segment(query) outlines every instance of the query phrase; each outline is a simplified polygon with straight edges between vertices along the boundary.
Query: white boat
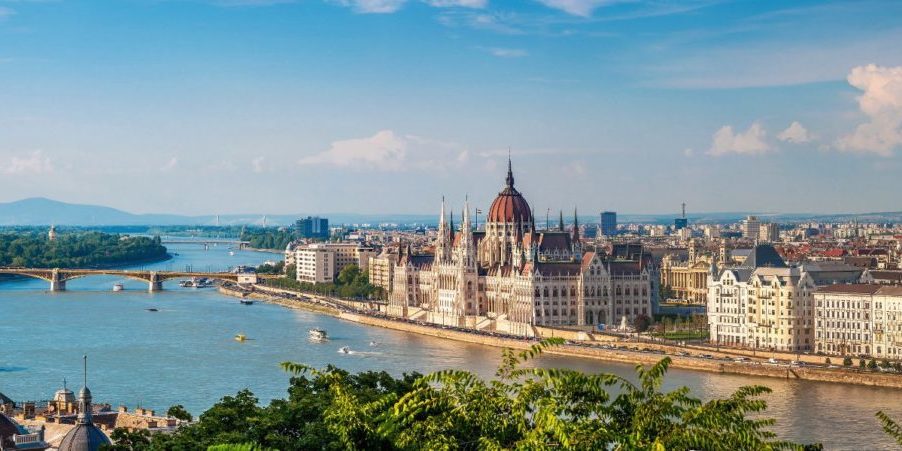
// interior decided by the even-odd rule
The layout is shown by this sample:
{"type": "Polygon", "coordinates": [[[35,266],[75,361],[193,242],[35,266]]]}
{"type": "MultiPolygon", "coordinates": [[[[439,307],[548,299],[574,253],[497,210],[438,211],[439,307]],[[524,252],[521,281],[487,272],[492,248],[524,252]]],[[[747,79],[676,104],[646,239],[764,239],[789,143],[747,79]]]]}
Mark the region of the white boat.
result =
{"type": "Polygon", "coordinates": [[[112,291],[116,292],[121,291],[125,288],[124,287],[122,283],[114,283],[112,289],[112,291]]]}
{"type": "Polygon", "coordinates": [[[378,345],[378,343],[374,341],[372,341],[368,344],[372,347],[374,347],[378,345]]]}
{"type": "Polygon", "coordinates": [[[339,349],[339,353],[348,354],[351,352],[349,347],[345,346],[339,349]]]}
{"type": "Polygon", "coordinates": [[[235,252],[233,251],[229,251],[229,255],[232,256],[236,255],[235,254],[235,252]]]}
{"type": "Polygon", "coordinates": [[[310,339],[317,340],[324,340],[328,338],[325,330],[318,328],[314,328],[309,330],[308,331],[308,335],[310,339]]]}

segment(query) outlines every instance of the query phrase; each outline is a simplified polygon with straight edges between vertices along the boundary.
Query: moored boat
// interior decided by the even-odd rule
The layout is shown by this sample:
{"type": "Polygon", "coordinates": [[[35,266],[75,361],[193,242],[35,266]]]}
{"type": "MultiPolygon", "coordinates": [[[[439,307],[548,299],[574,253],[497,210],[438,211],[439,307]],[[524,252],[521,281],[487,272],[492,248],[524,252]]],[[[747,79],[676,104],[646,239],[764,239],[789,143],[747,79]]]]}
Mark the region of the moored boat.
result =
{"type": "Polygon", "coordinates": [[[124,287],[122,283],[114,283],[112,289],[112,291],[116,292],[121,291],[125,288],[124,287]]]}
{"type": "Polygon", "coordinates": [[[323,340],[327,339],[327,332],[323,329],[317,328],[313,328],[308,331],[308,335],[310,339],[317,340],[323,340]]]}

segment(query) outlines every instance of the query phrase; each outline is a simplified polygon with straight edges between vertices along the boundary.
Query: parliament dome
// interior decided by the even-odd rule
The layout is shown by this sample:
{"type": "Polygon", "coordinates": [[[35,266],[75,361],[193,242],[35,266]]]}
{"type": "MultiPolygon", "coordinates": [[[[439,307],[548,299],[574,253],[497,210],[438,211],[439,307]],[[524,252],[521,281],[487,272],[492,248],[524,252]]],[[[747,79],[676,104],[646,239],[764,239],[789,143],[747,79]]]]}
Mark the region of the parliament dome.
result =
{"type": "Polygon", "coordinates": [[[515,189],[511,165],[509,160],[508,172],[506,180],[506,186],[498,195],[493,202],[488,213],[487,221],[497,223],[520,223],[533,224],[533,219],[531,209],[524,197],[515,189]]]}

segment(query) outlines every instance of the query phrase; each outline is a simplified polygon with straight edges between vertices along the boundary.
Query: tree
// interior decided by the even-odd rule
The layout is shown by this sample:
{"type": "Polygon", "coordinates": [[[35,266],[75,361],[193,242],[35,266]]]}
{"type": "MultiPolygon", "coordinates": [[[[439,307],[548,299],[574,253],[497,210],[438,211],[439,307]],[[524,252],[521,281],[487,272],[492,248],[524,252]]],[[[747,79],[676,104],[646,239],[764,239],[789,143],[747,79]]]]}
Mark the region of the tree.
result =
{"type": "Polygon", "coordinates": [[[636,328],[637,332],[641,333],[647,331],[649,327],[651,322],[650,318],[646,315],[642,314],[637,316],[635,320],[634,324],[636,328]]]}
{"type": "Polygon", "coordinates": [[[843,365],[849,367],[853,365],[853,361],[851,357],[847,356],[843,358],[843,365]]]}
{"type": "Polygon", "coordinates": [[[878,365],[876,359],[874,359],[872,358],[867,364],[867,368],[872,370],[877,369],[878,365]]]}
{"type": "Polygon", "coordinates": [[[866,363],[865,359],[860,359],[859,362],[859,368],[863,369],[866,368],[866,363]]]}
{"type": "Polygon", "coordinates": [[[185,409],[183,405],[179,404],[170,407],[167,412],[167,416],[181,420],[189,422],[193,420],[192,415],[185,409]]]}
{"type": "Polygon", "coordinates": [[[825,360],[825,364],[827,365],[831,365],[832,363],[830,358],[828,356],[825,360]]]}
{"type": "Polygon", "coordinates": [[[902,428],[898,424],[882,411],[878,411],[876,415],[885,433],[896,441],[896,443],[902,446],[902,428]]]}
{"type": "Polygon", "coordinates": [[[151,442],[151,436],[149,431],[145,429],[139,429],[131,431],[125,428],[117,428],[110,434],[110,438],[114,444],[110,445],[105,445],[101,447],[102,450],[115,451],[137,451],[147,449],[151,442]]]}

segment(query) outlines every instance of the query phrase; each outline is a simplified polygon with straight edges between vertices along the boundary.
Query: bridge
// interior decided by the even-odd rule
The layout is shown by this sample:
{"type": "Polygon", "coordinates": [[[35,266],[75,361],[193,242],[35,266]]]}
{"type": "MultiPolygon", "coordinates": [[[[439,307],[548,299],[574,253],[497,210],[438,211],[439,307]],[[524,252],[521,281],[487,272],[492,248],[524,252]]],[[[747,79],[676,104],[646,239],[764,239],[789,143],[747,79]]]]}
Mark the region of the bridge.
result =
{"type": "Polygon", "coordinates": [[[205,278],[240,283],[256,283],[257,279],[264,278],[273,278],[281,277],[277,275],[246,273],[219,272],[169,271],[137,270],[99,269],[23,268],[13,268],[5,267],[0,269],[0,274],[8,274],[36,278],[50,282],[50,291],[55,292],[64,291],[67,281],[84,277],[97,275],[114,276],[148,282],[148,292],[154,292],[162,290],[164,281],[175,279],[205,278]]]}
{"type": "Polygon", "coordinates": [[[173,238],[169,239],[162,239],[161,244],[203,245],[205,247],[222,244],[227,245],[237,245],[239,249],[243,249],[249,246],[251,242],[234,239],[182,239],[173,238]]]}

